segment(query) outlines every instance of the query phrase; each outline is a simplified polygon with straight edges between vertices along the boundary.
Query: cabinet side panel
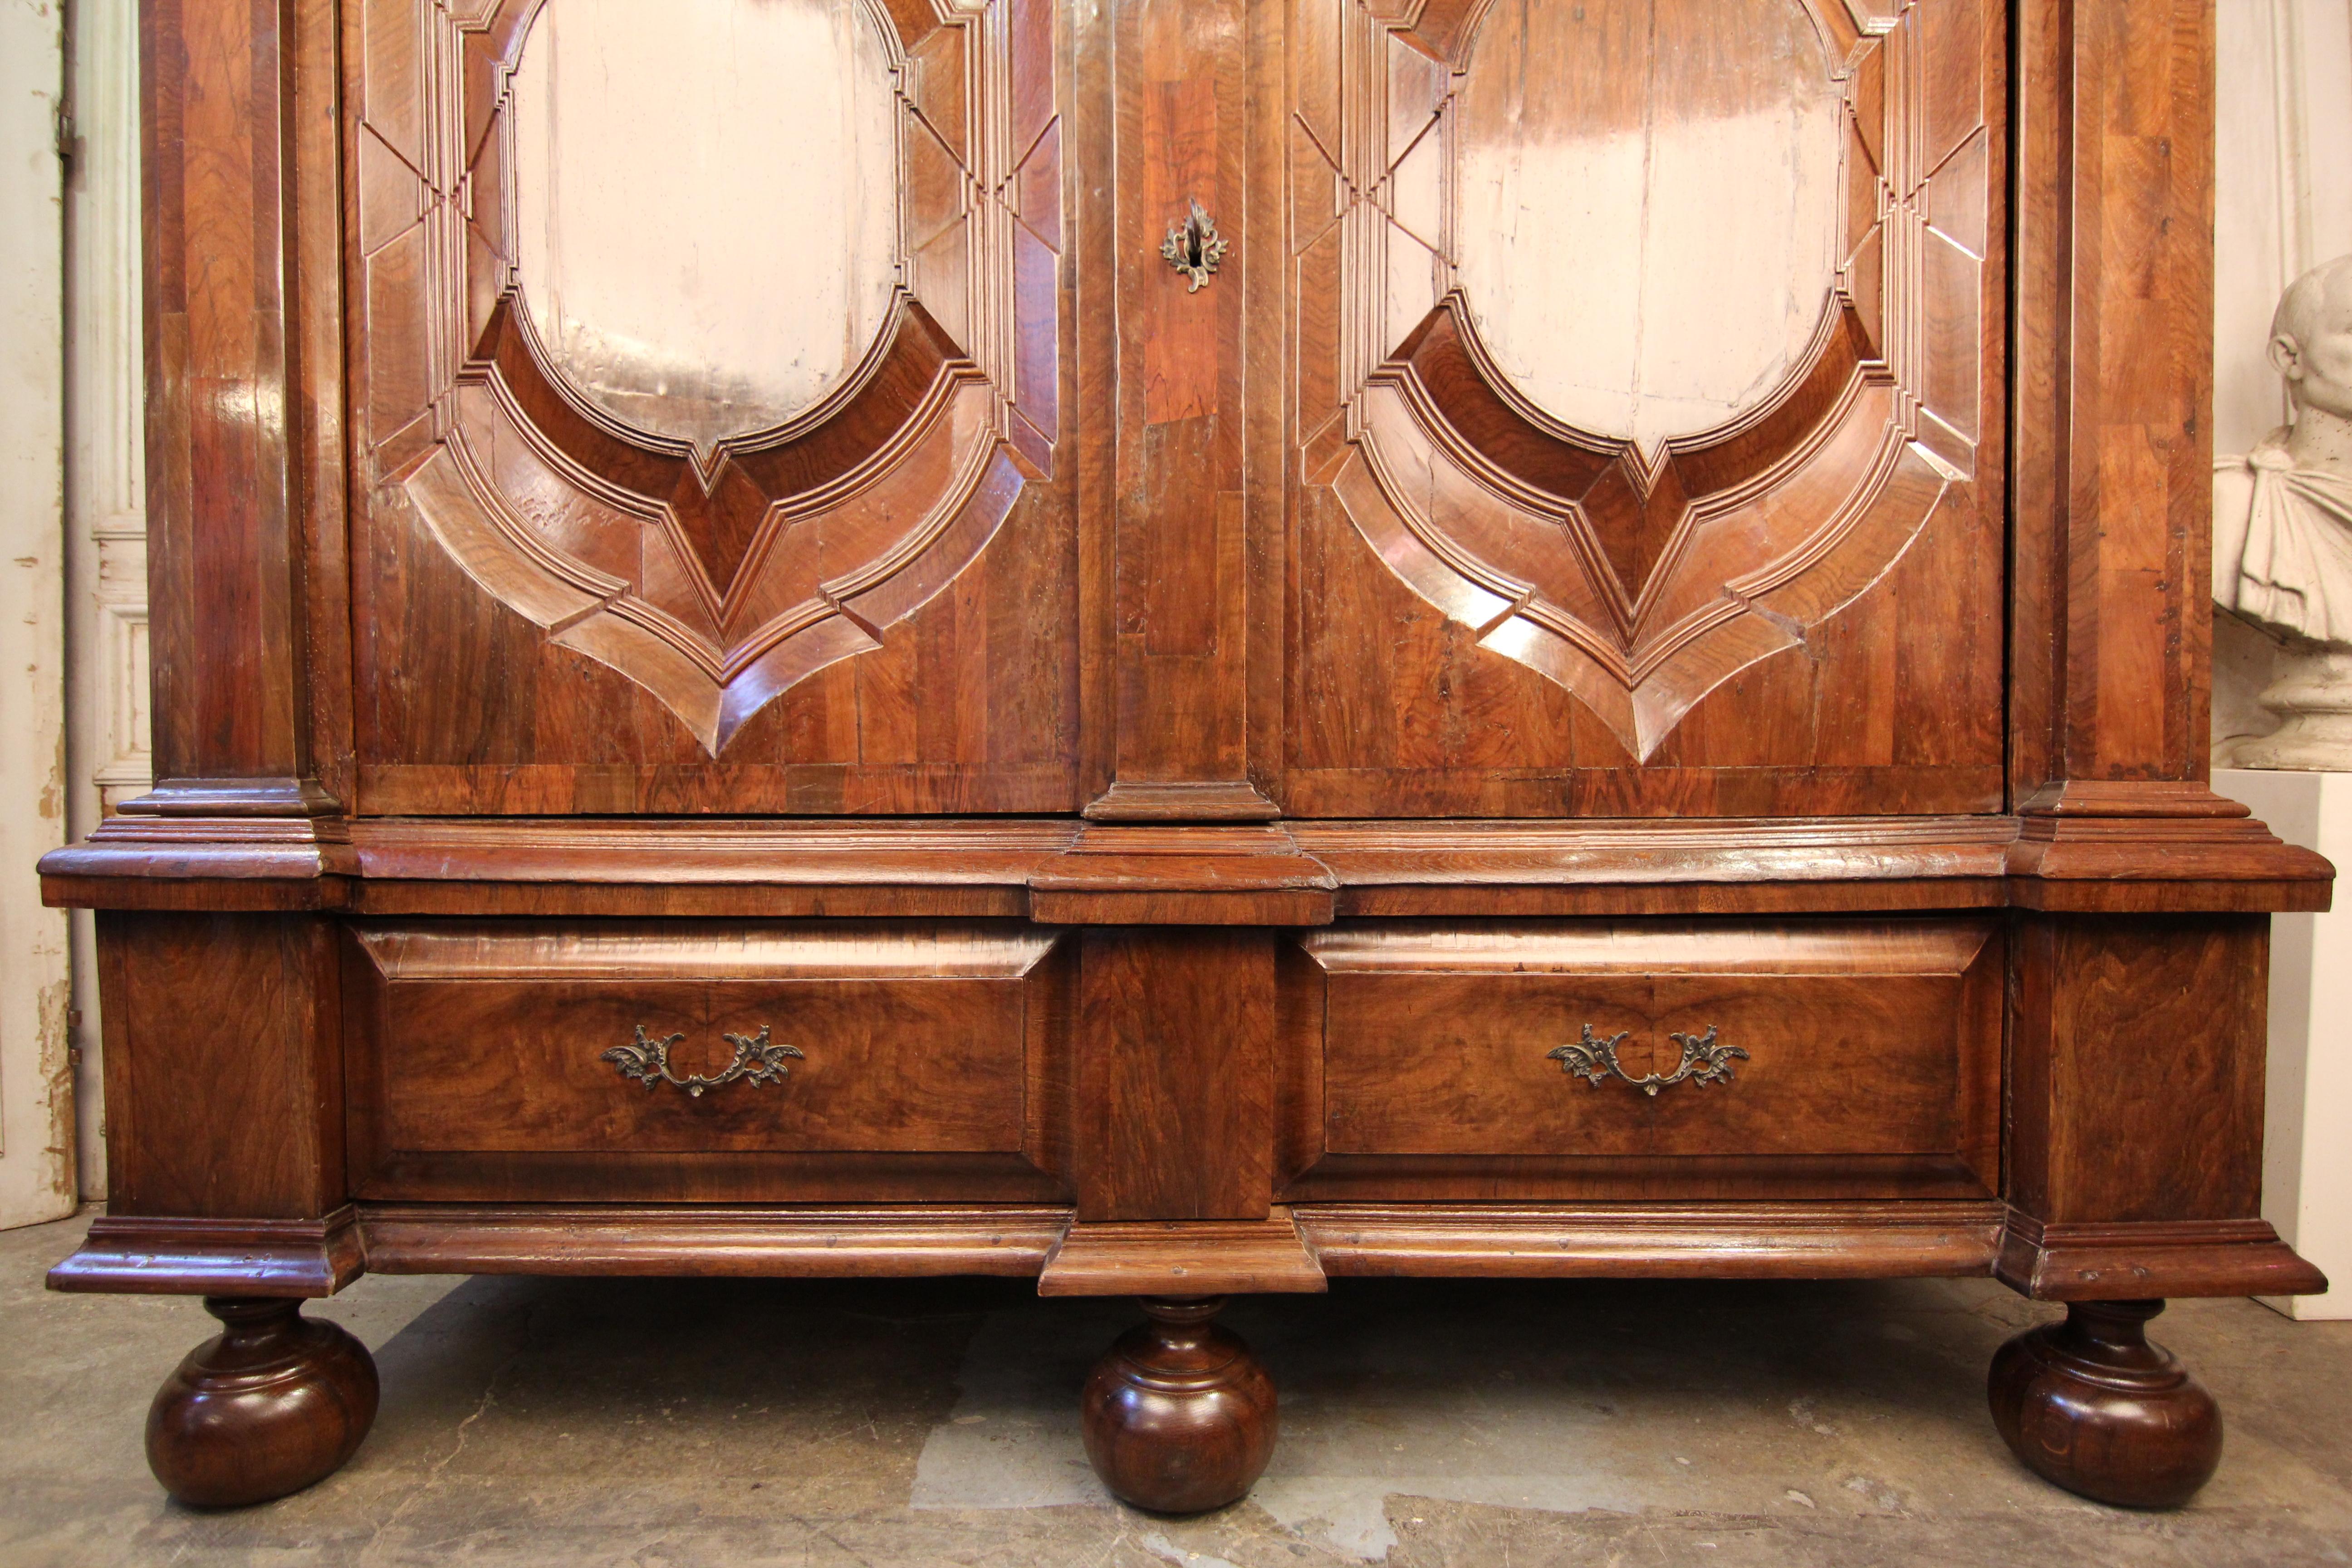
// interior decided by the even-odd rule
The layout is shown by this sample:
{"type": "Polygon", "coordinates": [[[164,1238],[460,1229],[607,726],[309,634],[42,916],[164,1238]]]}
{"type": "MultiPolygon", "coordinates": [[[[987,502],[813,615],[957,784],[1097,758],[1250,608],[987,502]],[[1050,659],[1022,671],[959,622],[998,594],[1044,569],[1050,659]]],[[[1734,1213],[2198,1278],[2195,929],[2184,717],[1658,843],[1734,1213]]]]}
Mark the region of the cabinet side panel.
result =
{"type": "Polygon", "coordinates": [[[99,921],[109,1023],[110,1116],[121,1120],[110,1146],[121,1157],[110,1206],[115,1214],[280,1219],[319,1217],[344,1202],[345,1183],[337,971],[326,923],[302,917],[102,913],[99,921]]]}
{"type": "Polygon", "coordinates": [[[2011,1089],[2011,1200],[2025,1214],[2052,1224],[2246,1219],[2259,1213],[2268,948],[2265,917],[2031,920],[2021,945],[2011,1089]]]}

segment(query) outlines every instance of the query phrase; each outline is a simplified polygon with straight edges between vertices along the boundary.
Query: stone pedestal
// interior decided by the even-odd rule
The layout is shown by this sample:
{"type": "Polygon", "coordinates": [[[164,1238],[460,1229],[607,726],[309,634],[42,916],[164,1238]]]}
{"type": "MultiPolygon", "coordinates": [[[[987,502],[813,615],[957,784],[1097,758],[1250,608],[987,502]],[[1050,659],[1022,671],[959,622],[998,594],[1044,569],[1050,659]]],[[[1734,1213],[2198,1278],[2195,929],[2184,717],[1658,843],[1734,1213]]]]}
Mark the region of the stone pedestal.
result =
{"type": "Polygon", "coordinates": [[[2271,682],[2259,697],[2260,706],[2280,717],[2280,726],[2268,735],[2229,742],[2223,758],[2240,770],[2306,770],[2314,776],[2344,776],[2342,770],[2352,769],[2352,650],[2289,639],[2277,650],[2271,682]]]}
{"type": "MultiPolygon", "coordinates": [[[[2329,1276],[2334,1289],[2323,1296],[2269,1300],[2265,1303],[2297,1320],[2352,1319],[2352,900],[2340,892],[2334,912],[2274,915],[2272,955],[2263,1213],[2285,1240],[2329,1276]]],[[[2326,856],[2341,868],[2352,868],[2352,773],[2214,769],[2215,792],[2244,802],[2282,837],[2326,856]]]]}

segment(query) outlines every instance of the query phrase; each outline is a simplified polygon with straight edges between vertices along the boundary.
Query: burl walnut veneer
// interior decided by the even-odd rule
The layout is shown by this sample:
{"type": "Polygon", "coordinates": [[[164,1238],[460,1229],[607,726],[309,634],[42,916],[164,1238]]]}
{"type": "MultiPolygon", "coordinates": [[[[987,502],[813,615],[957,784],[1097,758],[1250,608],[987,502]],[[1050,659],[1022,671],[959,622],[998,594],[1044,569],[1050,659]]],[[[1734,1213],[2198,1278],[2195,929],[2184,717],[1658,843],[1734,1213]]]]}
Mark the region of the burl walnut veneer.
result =
{"type": "Polygon", "coordinates": [[[1239,1497],[1274,1443],[1274,1388],[1214,1302],[1356,1274],[1807,1278],[1989,1274],[2072,1314],[1996,1361],[1992,1411],[2022,1461],[2093,1498],[2176,1503],[2219,1461],[2216,1406],[2141,1331],[2163,1298],[2321,1289],[2258,1215],[2268,910],[2325,908],[2333,872],[2206,788],[2212,0],[155,0],[142,7],[156,790],[42,865],[50,901],[98,909],[112,1199],[55,1288],[204,1294],[228,1327],[164,1385],[149,1433],[157,1476],[192,1503],[247,1503],[315,1481],[354,1450],[375,1407],[365,1351],[296,1311],[367,1272],[1012,1275],[1148,1305],[1084,1390],[1087,1452],[1121,1498],[1181,1510],[1239,1497]]]}

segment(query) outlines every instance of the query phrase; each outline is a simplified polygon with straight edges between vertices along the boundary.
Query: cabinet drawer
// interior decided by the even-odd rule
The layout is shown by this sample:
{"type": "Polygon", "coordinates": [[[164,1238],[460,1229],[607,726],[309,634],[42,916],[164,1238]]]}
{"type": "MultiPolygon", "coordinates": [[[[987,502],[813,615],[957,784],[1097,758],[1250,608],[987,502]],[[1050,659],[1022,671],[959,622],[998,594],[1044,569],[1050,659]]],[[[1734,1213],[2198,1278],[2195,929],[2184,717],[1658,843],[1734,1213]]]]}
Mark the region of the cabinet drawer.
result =
{"type": "Polygon", "coordinates": [[[1044,1087],[1061,1081],[1054,935],[1018,925],[416,924],[352,927],[347,968],[354,1185],[362,1196],[737,1197],[969,1195],[1052,1195],[1053,1114],[1044,1087]]]}
{"type": "Polygon", "coordinates": [[[1574,1173],[1606,1183],[1612,1160],[1643,1172],[1623,1195],[1663,1195],[1681,1167],[1710,1170],[1711,1193],[1746,1171],[1769,1181],[1790,1160],[1851,1195],[1876,1172],[1971,1172],[1963,1185],[1993,1184],[2001,1016],[1998,930],[1990,921],[1907,921],[1768,927],[1699,924],[1342,927],[1304,937],[1307,1072],[1300,1081],[1321,1142],[1292,1168],[1323,1160],[1331,1177],[1372,1156],[1402,1180],[1420,1156],[1478,1181],[1477,1161],[1505,1161],[1521,1185],[1574,1173]]]}

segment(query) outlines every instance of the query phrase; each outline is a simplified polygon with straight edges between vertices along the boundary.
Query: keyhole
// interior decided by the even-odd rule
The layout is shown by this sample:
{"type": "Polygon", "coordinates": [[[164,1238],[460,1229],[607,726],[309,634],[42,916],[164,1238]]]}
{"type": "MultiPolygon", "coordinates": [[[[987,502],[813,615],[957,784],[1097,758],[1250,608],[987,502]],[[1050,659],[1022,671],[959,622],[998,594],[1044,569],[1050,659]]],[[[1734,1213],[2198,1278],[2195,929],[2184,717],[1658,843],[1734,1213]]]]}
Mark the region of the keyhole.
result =
{"type": "Polygon", "coordinates": [[[1197,200],[1190,202],[1190,213],[1178,224],[1171,226],[1160,247],[1160,255],[1174,267],[1188,275],[1190,291],[1197,292],[1217,268],[1227,245],[1216,233],[1214,225],[1197,200]]]}

